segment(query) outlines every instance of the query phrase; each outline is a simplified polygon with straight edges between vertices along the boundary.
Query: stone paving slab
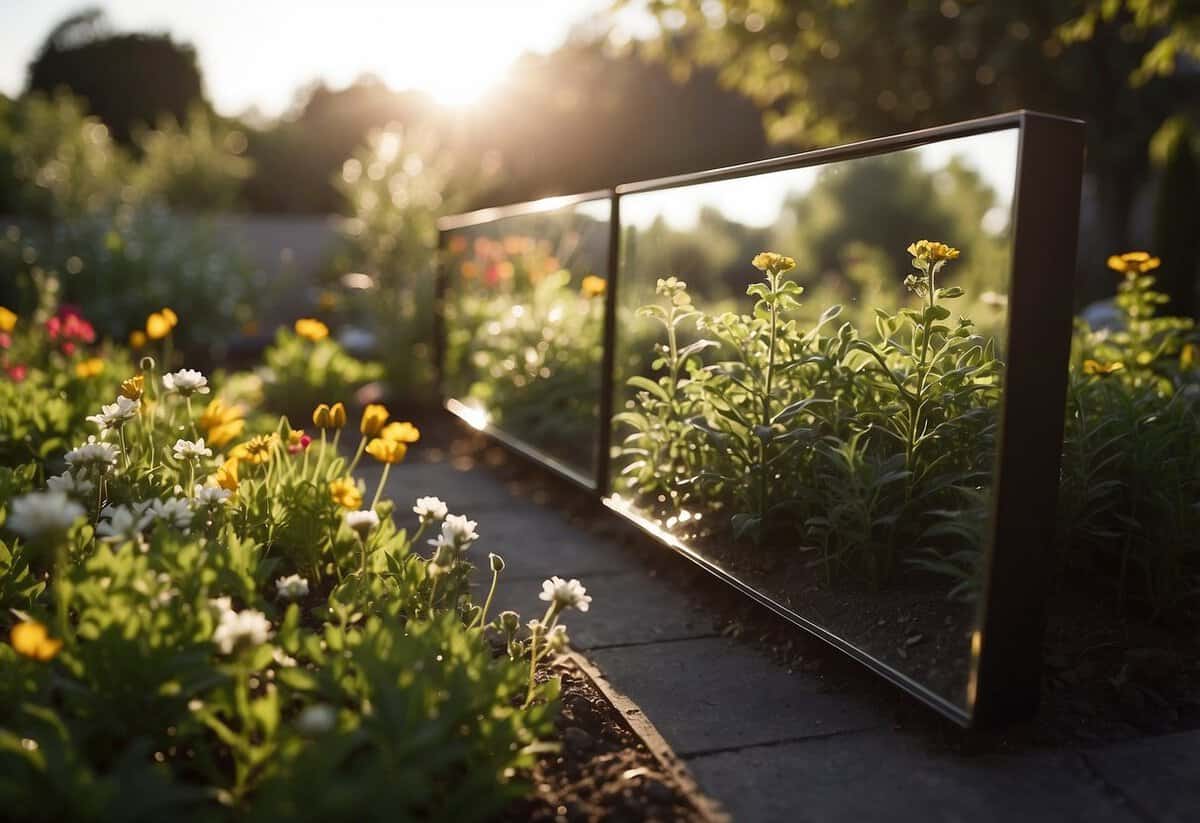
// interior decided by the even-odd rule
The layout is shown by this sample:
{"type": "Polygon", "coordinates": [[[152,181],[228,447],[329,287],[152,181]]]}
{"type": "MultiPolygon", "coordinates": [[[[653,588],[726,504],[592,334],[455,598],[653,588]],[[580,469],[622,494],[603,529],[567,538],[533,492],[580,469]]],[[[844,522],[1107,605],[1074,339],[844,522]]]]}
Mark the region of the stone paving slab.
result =
{"type": "Polygon", "coordinates": [[[624,572],[646,574],[645,569],[632,554],[621,547],[595,537],[571,525],[556,511],[515,500],[505,511],[481,511],[478,516],[470,515],[479,522],[480,540],[472,550],[477,564],[484,565],[487,553],[495,552],[506,560],[504,580],[535,578],[544,579],[552,575],[584,578],[594,574],[624,572]]]}
{"type": "MultiPolygon", "coordinates": [[[[595,650],[589,655],[612,682],[645,710],[680,756],[877,727],[884,722],[880,712],[867,704],[841,694],[825,693],[823,682],[814,676],[788,673],[754,650],[721,637],[595,650]]],[[[718,791],[715,796],[724,803],[725,797],[718,791]]]]}
{"type": "Polygon", "coordinates": [[[983,823],[993,821],[1079,821],[1083,823],[1122,823],[1143,820],[1106,789],[1076,753],[1041,753],[1020,757],[970,757],[929,752],[913,741],[887,731],[872,731],[691,758],[687,763],[702,788],[720,788],[716,795],[735,820],[840,823],[905,820],[983,823]]]}
{"type": "MultiPolygon", "coordinates": [[[[628,644],[641,644],[711,636],[715,634],[711,616],[689,602],[663,581],[647,576],[643,570],[614,574],[582,575],[581,579],[594,601],[587,614],[571,610],[563,618],[575,649],[584,650],[628,644]]],[[[543,616],[547,603],[538,599],[541,578],[520,580],[508,579],[506,570],[494,603],[493,615],[506,608],[518,611],[524,620],[543,616]]],[[[565,576],[581,576],[568,571],[565,576]]],[[[485,587],[479,596],[487,595],[485,587]]]]}
{"type": "Polygon", "coordinates": [[[1200,730],[1133,741],[1086,752],[1085,756],[1100,777],[1127,799],[1131,807],[1142,811],[1148,818],[1167,823],[1192,823],[1200,819],[1200,730]]]}

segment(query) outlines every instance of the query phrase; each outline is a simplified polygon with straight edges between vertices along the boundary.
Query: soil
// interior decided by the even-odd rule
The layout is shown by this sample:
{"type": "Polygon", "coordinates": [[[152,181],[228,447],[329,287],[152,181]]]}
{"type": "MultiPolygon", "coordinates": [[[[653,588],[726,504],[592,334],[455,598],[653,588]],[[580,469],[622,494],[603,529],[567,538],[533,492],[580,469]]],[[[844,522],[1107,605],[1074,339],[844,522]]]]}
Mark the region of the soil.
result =
{"type": "Polygon", "coordinates": [[[564,657],[542,672],[542,677],[559,676],[562,683],[562,708],[556,724],[562,751],[543,756],[527,777],[534,791],[516,802],[498,819],[503,822],[531,821],[537,823],[588,821],[686,821],[697,823],[711,819],[700,811],[695,796],[655,757],[618,711],[580,670],[564,657]]]}

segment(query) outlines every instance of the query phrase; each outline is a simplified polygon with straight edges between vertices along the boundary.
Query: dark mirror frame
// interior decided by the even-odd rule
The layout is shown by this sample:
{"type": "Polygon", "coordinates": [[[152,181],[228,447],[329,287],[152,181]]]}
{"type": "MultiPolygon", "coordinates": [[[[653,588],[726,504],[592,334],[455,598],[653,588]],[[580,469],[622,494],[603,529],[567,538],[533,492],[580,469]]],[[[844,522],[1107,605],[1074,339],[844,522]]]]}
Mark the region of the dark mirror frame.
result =
{"type": "MultiPolygon", "coordinates": [[[[824,164],[915,148],[931,143],[1001,130],[1019,129],[1018,161],[1012,208],[1013,222],[1005,390],[1002,401],[999,443],[992,499],[992,531],[985,551],[983,592],[978,602],[965,708],[861,651],[856,645],[790,610],[692,551],[678,540],[605,497],[605,504],[658,540],[799,627],[844,652],[953,721],[968,728],[992,727],[1029,718],[1035,712],[1040,690],[1042,643],[1049,575],[1041,572],[1053,562],[1053,539],[1073,304],[1075,262],[1084,153],[1084,125],[1081,121],[1027,111],[1021,111],[716,170],[618,186],[612,192],[597,192],[474,212],[439,221],[441,247],[449,230],[607,197],[612,199],[598,441],[600,458],[595,478],[585,478],[522,442],[488,426],[482,430],[493,439],[597,495],[608,495],[614,392],[615,323],[621,236],[620,201],[625,195],[824,164]]],[[[446,271],[439,265],[435,327],[438,366],[442,365],[446,271]]]]}

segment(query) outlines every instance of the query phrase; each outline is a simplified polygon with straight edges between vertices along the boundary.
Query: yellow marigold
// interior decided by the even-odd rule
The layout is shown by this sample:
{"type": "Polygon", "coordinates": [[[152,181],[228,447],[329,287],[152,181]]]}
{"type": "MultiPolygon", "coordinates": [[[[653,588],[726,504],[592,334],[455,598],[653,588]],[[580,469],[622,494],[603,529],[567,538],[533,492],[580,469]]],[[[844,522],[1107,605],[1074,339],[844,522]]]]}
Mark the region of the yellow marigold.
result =
{"type": "Polygon", "coordinates": [[[0,332],[11,332],[15,327],[19,317],[13,312],[4,306],[0,306],[0,332]]]}
{"type": "Polygon", "coordinates": [[[384,405],[378,404],[370,404],[364,409],[360,423],[360,430],[362,434],[372,437],[377,436],[383,428],[390,414],[384,405]]]}
{"type": "Polygon", "coordinates": [[[129,344],[132,349],[137,350],[143,348],[147,342],[147,336],[145,332],[141,330],[134,330],[129,337],[129,344]]]}
{"type": "Polygon", "coordinates": [[[294,326],[295,332],[300,336],[311,341],[318,341],[326,338],[329,334],[329,328],[322,322],[313,318],[302,318],[295,321],[294,326]]]}
{"type": "Polygon", "coordinates": [[[277,435],[273,433],[269,435],[258,435],[235,447],[230,453],[231,457],[256,465],[264,463],[271,459],[272,451],[277,441],[277,435]]]}
{"type": "Polygon", "coordinates": [[[581,294],[586,298],[591,299],[605,295],[607,283],[605,279],[595,275],[586,275],[581,282],[581,294]]]}
{"type": "Polygon", "coordinates": [[[944,261],[957,259],[960,255],[960,250],[941,242],[925,240],[913,242],[907,249],[908,253],[913,256],[916,260],[930,264],[944,261]]]}
{"type": "Polygon", "coordinates": [[[239,484],[238,475],[239,461],[237,458],[231,457],[224,462],[218,469],[214,475],[214,479],[217,485],[221,488],[233,492],[237,491],[239,484]]]}
{"type": "Polygon", "coordinates": [[[171,330],[171,325],[169,319],[160,312],[154,312],[148,316],[146,323],[146,334],[149,339],[154,340],[158,340],[167,336],[171,330]]]}
{"type": "Polygon", "coordinates": [[[384,427],[379,435],[383,439],[407,444],[416,443],[420,438],[420,432],[411,422],[393,422],[384,427]]]}
{"type": "Polygon", "coordinates": [[[1083,370],[1085,374],[1095,376],[1105,376],[1124,369],[1124,363],[1117,361],[1109,363],[1105,363],[1092,359],[1086,359],[1083,363],[1083,370]]]}
{"type": "Polygon", "coordinates": [[[795,268],[796,264],[794,259],[774,252],[761,252],[754,257],[752,261],[753,266],[763,272],[780,273],[789,271],[795,268]]]}
{"type": "Polygon", "coordinates": [[[144,390],[144,375],[136,375],[122,381],[119,390],[120,395],[130,400],[141,400],[144,390]]]}
{"type": "Polygon", "coordinates": [[[105,363],[103,359],[97,357],[93,357],[77,362],[74,367],[75,375],[80,378],[88,378],[96,376],[103,372],[105,367],[105,363]]]}
{"type": "Polygon", "coordinates": [[[399,441],[377,438],[370,441],[366,448],[366,452],[382,463],[393,464],[401,462],[406,455],[408,445],[399,441]]]}
{"type": "Polygon", "coordinates": [[[12,646],[17,653],[28,658],[43,662],[51,660],[58,654],[62,647],[62,641],[50,637],[47,628],[42,624],[36,621],[24,621],[13,627],[10,634],[10,641],[12,646]]]}
{"type": "Polygon", "coordinates": [[[1107,261],[1108,268],[1123,274],[1127,277],[1133,277],[1154,270],[1160,266],[1161,260],[1144,251],[1136,251],[1110,256],[1107,261]]]}
{"type": "Polygon", "coordinates": [[[355,482],[349,477],[337,478],[329,484],[330,493],[334,502],[343,508],[350,510],[360,510],[364,497],[355,482]]]}

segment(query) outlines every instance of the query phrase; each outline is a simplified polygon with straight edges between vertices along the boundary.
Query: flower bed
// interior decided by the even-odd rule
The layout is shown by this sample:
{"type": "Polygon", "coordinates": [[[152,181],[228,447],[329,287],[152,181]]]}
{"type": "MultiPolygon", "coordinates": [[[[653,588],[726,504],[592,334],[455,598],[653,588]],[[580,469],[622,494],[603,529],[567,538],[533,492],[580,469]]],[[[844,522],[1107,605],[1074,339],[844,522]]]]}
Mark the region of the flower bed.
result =
{"type": "MultiPolygon", "coordinates": [[[[587,609],[590,599],[579,581],[553,578],[542,584],[546,613],[524,626],[515,612],[488,613],[505,562],[490,554],[491,587],[484,604],[473,602],[467,583],[480,526],[436,498],[420,497],[411,508],[384,497],[388,468],[420,440],[417,428],[372,405],[360,415],[357,454],[348,462],[337,449],[349,421],[341,402],[314,410],[315,438],[282,419],[270,427],[219,393],[199,371],[170,368],[169,327],[134,370],[122,352],[87,339],[62,341],[64,325],[22,319],[4,310],[7,368],[19,360],[24,373],[0,381],[6,402],[0,441],[0,601],[9,642],[0,646],[0,804],[16,819],[77,820],[252,817],[256,819],[484,819],[525,791],[520,776],[550,744],[560,683],[534,677],[540,666],[568,644],[561,617],[569,608],[587,609]],[[370,491],[352,473],[363,459],[380,460],[385,472],[370,491]]],[[[165,309],[158,317],[172,327],[179,319],[165,309]]]]}

